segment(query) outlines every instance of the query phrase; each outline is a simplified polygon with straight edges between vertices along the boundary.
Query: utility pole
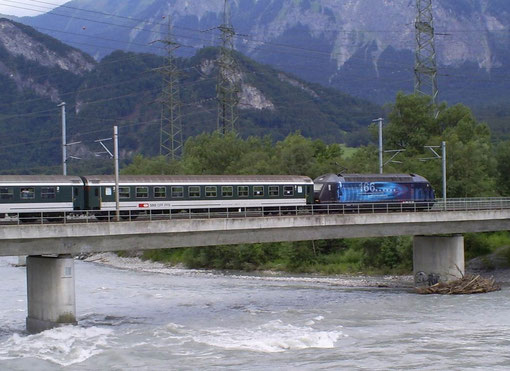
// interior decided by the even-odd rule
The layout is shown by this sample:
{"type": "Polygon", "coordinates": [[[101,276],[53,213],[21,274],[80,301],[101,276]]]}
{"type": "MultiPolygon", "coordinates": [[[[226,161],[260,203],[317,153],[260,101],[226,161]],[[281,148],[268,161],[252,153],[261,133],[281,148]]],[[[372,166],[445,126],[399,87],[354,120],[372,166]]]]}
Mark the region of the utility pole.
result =
{"type": "Polygon", "coordinates": [[[229,5],[228,0],[224,1],[224,19],[223,24],[218,27],[221,32],[222,45],[220,49],[220,54],[217,62],[218,68],[217,96],[218,106],[218,110],[217,129],[220,133],[225,134],[236,130],[236,126],[238,119],[237,110],[237,106],[239,102],[239,93],[240,91],[238,82],[239,78],[235,75],[239,73],[233,54],[235,32],[231,22],[229,5]]]}
{"type": "Polygon", "coordinates": [[[441,144],[442,152],[442,166],[443,186],[443,195],[444,207],[446,211],[446,203],[447,199],[446,190],[446,142],[442,140],[442,146],[441,144]]]}
{"type": "Polygon", "coordinates": [[[163,76],[163,88],[161,100],[162,101],[160,135],[160,155],[170,158],[174,160],[180,158],[183,148],[183,136],[180,95],[179,80],[180,73],[175,61],[175,51],[181,46],[173,41],[171,20],[168,16],[168,26],[166,39],[162,40],[157,40],[165,44],[166,54],[166,59],[165,64],[160,70],[163,76]]]}
{"type": "Polygon", "coordinates": [[[378,126],[379,152],[379,174],[383,174],[383,129],[382,131],[383,125],[383,118],[379,118],[372,121],[373,122],[378,122],[378,126]]]}
{"type": "Polygon", "coordinates": [[[119,222],[120,220],[120,203],[119,198],[120,200],[119,191],[119,152],[118,147],[119,149],[118,140],[118,126],[114,126],[114,137],[113,135],[114,143],[114,154],[115,188],[115,192],[116,214],[116,221],[119,222]]]}
{"type": "Polygon", "coordinates": [[[425,158],[420,158],[419,161],[425,161],[437,159],[442,159],[442,183],[443,203],[443,207],[445,211],[447,208],[447,198],[446,189],[447,191],[446,182],[446,142],[442,140],[441,146],[424,146],[431,150],[435,157],[425,158]],[[441,155],[437,154],[436,148],[441,148],[441,155]]]}
{"type": "Polygon", "coordinates": [[[66,104],[67,103],[63,102],[56,107],[61,107],[61,111],[62,141],[62,161],[63,175],[66,176],[67,174],[67,153],[66,132],[66,113],[65,108],[66,104]]]}
{"type": "Polygon", "coordinates": [[[415,75],[415,85],[414,90],[415,94],[419,94],[431,97],[432,104],[437,105],[438,92],[437,79],[436,50],[435,52],[435,34],[433,21],[432,4],[432,0],[416,0],[417,16],[415,22],[415,36],[416,40],[415,61],[414,71],[415,75]]]}

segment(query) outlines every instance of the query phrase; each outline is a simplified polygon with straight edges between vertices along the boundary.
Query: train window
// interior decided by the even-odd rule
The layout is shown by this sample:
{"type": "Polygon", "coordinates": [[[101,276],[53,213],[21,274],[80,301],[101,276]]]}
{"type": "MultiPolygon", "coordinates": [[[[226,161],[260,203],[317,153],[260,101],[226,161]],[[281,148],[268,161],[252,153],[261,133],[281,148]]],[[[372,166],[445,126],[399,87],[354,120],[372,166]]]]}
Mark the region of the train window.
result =
{"type": "Polygon", "coordinates": [[[130,187],[119,187],[119,198],[130,198],[130,187]]]}
{"type": "Polygon", "coordinates": [[[188,189],[188,196],[191,198],[199,198],[201,195],[200,186],[189,186],[188,189]]]}
{"type": "Polygon", "coordinates": [[[322,189],[324,185],[323,183],[315,183],[313,187],[314,188],[314,192],[320,192],[322,189]]]}
{"type": "Polygon", "coordinates": [[[95,197],[99,197],[99,188],[95,188],[94,191],[95,197]]]}
{"type": "Polygon", "coordinates": [[[298,186],[297,189],[297,193],[303,193],[303,187],[302,186],[298,186]]]}
{"type": "Polygon", "coordinates": [[[154,187],[154,197],[157,198],[166,198],[166,187],[154,187]]]}
{"type": "Polygon", "coordinates": [[[284,186],[284,195],[287,196],[293,196],[294,194],[294,187],[292,186],[284,186]]]}
{"type": "Polygon", "coordinates": [[[247,186],[238,186],[237,190],[238,192],[238,197],[248,197],[249,195],[249,187],[247,186]]]}
{"type": "Polygon", "coordinates": [[[148,187],[136,187],[136,198],[148,198],[149,190],[148,192],[148,187]]]}
{"type": "Polygon", "coordinates": [[[42,187],[41,190],[41,198],[44,199],[55,199],[56,197],[56,191],[55,187],[42,187]]]}
{"type": "Polygon", "coordinates": [[[106,187],[105,190],[105,195],[107,196],[111,196],[112,194],[112,188],[110,187],[106,187]]]}
{"type": "Polygon", "coordinates": [[[13,189],[14,188],[8,187],[3,187],[1,188],[0,189],[0,199],[5,200],[12,199],[14,198],[13,189]]]}
{"type": "Polygon", "coordinates": [[[34,199],[35,197],[35,188],[33,187],[26,187],[20,189],[20,198],[23,200],[34,199]]]}
{"type": "Polygon", "coordinates": [[[268,191],[269,196],[279,196],[279,187],[277,186],[269,186],[268,191]]]}
{"type": "Polygon", "coordinates": [[[233,197],[233,187],[231,186],[223,186],[221,187],[222,197],[233,197]]]}
{"type": "Polygon", "coordinates": [[[206,186],[205,189],[205,193],[206,197],[217,197],[217,187],[215,186],[206,186]]]}
{"type": "Polygon", "coordinates": [[[264,196],[264,187],[262,186],[254,186],[253,188],[253,192],[254,196],[264,196]]]}
{"type": "Polygon", "coordinates": [[[171,197],[174,198],[183,198],[184,196],[184,187],[182,186],[172,186],[171,189],[171,197]]]}

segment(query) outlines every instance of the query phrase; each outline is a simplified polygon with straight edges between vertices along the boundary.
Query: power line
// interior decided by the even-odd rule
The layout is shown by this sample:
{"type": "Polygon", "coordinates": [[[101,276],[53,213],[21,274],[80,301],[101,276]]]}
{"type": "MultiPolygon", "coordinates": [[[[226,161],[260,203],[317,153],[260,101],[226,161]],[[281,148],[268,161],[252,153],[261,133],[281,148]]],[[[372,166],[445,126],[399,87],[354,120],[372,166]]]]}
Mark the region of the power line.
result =
{"type": "MultiPolygon", "coordinates": [[[[307,51],[315,53],[321,53],[328,57],[338,57],[342,54],[336,54],[329,51],[320,51],[292,46],[283,44],[275,43],[257,39],[251,38],[246,35],[233,35],[245,41],[277,47],[290,48],[296,50],[307,51]]],[[[53,12],[49,12],[48,14],[67,17],[89,21],[112,26],[121,27],[133,30],[145,31],[145,32],[161,34],[163,32],[137,27],[122,25],[85,18],[60,14],[53,12]]],[[[150,24],[163,25],[163,23],[159,23],[151,22],[140,19],[129,17],[118,16],[118,17],[126,19],[135,20],[144,23],[150,24]]],[[[116,15],[108,13],[92,11],[72,7],[68,7],[77,10],[81,10],[108,16],[117,17],[116,15]]],[[[338,33],[352,33],[367,32],[367,30],[351,30],[347,31],[337,30],[338,33]]],[[[184,35],[173,35],[186,38],[197,39],[206,44],[209,40],[201,38],[193,38],[188,35],[184,35]]],[[[201,32],[200,30],[180,27],[183,29],[195,32],[201,32]]],[[[394,32],[391,30],[377,30],[377,32],[394,32]]],[[[90,44],[80,43],[81,45],[96,46],[90,44]]],[[[17,2],[10,0],[4,0],[11,2],[17,2]]],[[[65,8],[67,6],[61,6],[61,8],[65,8]]],[[[357,57],[351,56],[349,58],[355,58],[357,57]]],[[[58,33],[63,31],[54,31],[58,33]]],[[[215,30],[212,29],[208,31],[215,30]]],[[[74,43],[78,42],[72,41],[74,43]]]]}
{"type": "MultiPolygon", "coordinates": [[[[48,10],[54,10],[55,7],[74,10],[106,16],[153,25],[166,26],[166,22],[158,22],[145,19],[128,16],[124,16],[112,13],[105,12],[75,7],[65,4],[60,4],[38,0],[27,0],[33,3],[37,3],[50,5],[52,7],[44,7],[40,5],[28,5],[31,6],[36,6],[48,10]]],[[[392,30],[380,29],[367,29],[345,30],[318,28],[320,29],[313,29],[310,31],[319,32],[329,32],[352,33],[357,33],[361,32],[368,33],[401,33],[403,29],[397,28],[392,30]]],[[[436,35],[445,33],[449,34],[456,33],[476,33],[488,31],[487,29],[438,29],[436,35]]],[[[202,30],[181,26],[174,26],[174,28],[200,33],[202,30]]],[[[490,32],[510,32],[509,27],[497,30],[490,30],[490,32]]],[[[414,23],[405,23],[401,26],[407,26],[411,29],[414,27],[414,23]]],[[[17,1],[9,0],[3,0],[6,1],[21,4],[26,4],[17,1]]],[[[297,32],[307,32],[303,31],[297,30],[297,32]]],[[[266,31],[271,30],[269,27],[266,31]]]]}
{"type": "MultiPolygon", "coordinates": [[[[267,42],[260,40],[250,39],[246,37],[243,37],[243,40],[259,43],[264,43],[262,44],[278,47],[287,48],[291,48],[295,50],[310,52],[315,53],[320,53],[329,58],[334,57],[340,57],[341,54],[337,54],[326,51],[320,51],[312,50],[304,48],[299,48],[286,45],[267,42]]],[[[142,21],[144,20],[137,19],[130,17],[124,17],[133,20],[142,21]]],[[[349,59],[361,59],[354,56],[349,56],[349,59]]],[[[87,45],[97,47],[103,47],[99,46],[90,44],[80,43],[87,45]]],[[[99,12],[104,15],[115,16],[111,14],[99,12]]],[[[108,23],[114,26],[118,26],[117,24],[108,23]]],[[[391,68],[389,67],[385,67],[379,66],[379,68],[391,68]]],[[[150,32],[157,32],[150,30],[144,30],[150,32]]],[[[398,63],[391,63],[397,65],[403,65],[398,63]]],[[[351,32],[359,32],[359,30],[354,31],[348,31],[351,32]]],[[[379,30],[380,32],[385,31],[383,30],[379,30]]],[[[77,8],[73,9],[81,10],[77,8]]],[[[339,30],[338,32],[344,32],[339,30]]],[[[281,50],[280,53],[284,53],[281,50]]],[[[121,25],[125,28],[126,26],[121,25]]],[[[57,32],[62,32],[60,31],[54,31],[57,32]]],[[[92,19],[88,21],[93,21],[92,19]]],[[[192,31],[197,31],[196,29],[192,31]]],[[[114,49],[113,47],[109,49],[114,49]]]]}

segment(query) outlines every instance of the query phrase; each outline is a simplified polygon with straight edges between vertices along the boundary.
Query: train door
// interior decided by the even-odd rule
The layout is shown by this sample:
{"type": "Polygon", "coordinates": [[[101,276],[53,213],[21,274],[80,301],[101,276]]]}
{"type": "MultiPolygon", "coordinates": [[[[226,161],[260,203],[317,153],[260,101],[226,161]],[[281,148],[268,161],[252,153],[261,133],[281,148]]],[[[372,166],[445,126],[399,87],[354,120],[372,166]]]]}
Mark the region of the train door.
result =
{"type": "Polygon", "coordinates": [[[101,208],[100,187],[98,186],[85,186],[85,204],[86,210],[100,210],[101,208]]]}
{"type": "Polygon", "coordinates": [[[91,187],[90,200],[90,205],[89,205],[91,210],[100,210],[101,208],[101,187],[97,186],[95,187],[91,187]]]}
{"type": "Polygon", "coordinates": [[[74,186],[73,185],[72,190],[73,210],[85,210],[85,195],[84,188],[81,186],[74,186]]]}
{"type": "Polygon", "coordinates": [[[418,202],[426,200],[425,193],[424,185],[420,184],[415,184],[414,187],[414,201],[418,202]]]}

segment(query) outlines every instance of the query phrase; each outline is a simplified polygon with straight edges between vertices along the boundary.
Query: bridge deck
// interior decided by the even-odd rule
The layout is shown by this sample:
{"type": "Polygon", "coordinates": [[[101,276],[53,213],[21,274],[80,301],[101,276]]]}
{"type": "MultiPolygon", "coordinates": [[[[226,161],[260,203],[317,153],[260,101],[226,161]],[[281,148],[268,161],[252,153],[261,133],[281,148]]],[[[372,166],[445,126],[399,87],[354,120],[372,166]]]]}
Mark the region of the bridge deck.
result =
{"type": "Polygon", "coordinates": [[[192,213],[185,214],[184,219],[163,215],[164,220],[143,220],[119,222],[108,221],[92,223],[87,219],[69,221],[65,219],[63,224],[17,224],[0,226],[0,256],[59,254],[74,254],[111,251],[220,245],[227,244],[329,239],[340,238],[373,237],[405,235],[426,235],[510,230],[510,204],[493,204],[491,209],[481,210],[481,202],[469,204],[474,207],[455,211],[441,211],[443,205],[437,205],[429,211],[417,212],[401,210],[394,212],[383,212],[374,208],[374,212],[360,213],[350,210],[335,214],[332,209],[304,208],[294,212],[284,211],[292,215],[279,215],[258,217],[233,213],[229,216],[210,213],[196,215],[192,213]]]}

